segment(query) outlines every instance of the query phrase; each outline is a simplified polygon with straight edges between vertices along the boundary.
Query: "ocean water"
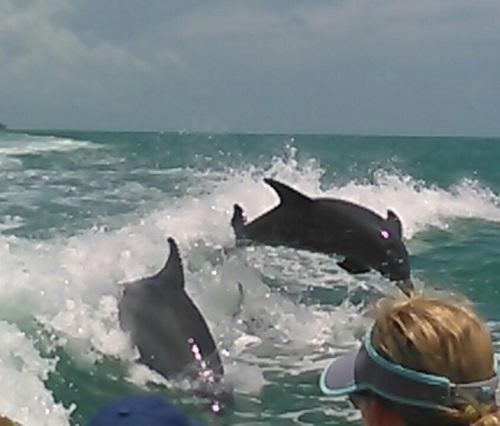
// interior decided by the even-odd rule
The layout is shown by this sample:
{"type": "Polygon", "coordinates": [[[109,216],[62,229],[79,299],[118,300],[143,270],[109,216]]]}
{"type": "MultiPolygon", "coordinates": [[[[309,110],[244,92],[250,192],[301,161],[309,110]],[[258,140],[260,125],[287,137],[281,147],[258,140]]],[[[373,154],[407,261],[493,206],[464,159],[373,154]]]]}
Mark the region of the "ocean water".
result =
{"type": "Polygon", "coordinates": [[[284,248],[254,247],[234,249],[234,238],[229,223],[234,202],[243,205],[249,220],[275,205],[278,197],[262,180],[273,176],[311,195],[338,197],[361,203],[382,214],[390,207],[401,217],[416,284],[467,295],[472,300],[491,329],[500,353],[500,139],[341,136],[327,135],[262,135],[45,131],[0,133],[0,386],[0,411],[27,425],[83,425],[105,402],[127,395],[145,392],[164,394],[191,415],[209,425],[359,425],[359,415],[344,401],[320,396],[317,377],[330,358],[353,346],[366,326],[363,311],[377,292],[392,292],[392,286],[375,272],[352,277],[337,267],[336,258],[284,248]],[[117,309],[122,283],[155,273],[168,257],[167,236],[178,240],[186,271],[187,290],[207,320],[224,359],[227,380],[235,389],[235,404],[220,418],[205,410],[205,403],[190,393],[190,383],[170,383],[134,361],[138,353],[118,326],[117,309]],[[237,281],[244,286],[245,298],[239,314],[237,281]]]}

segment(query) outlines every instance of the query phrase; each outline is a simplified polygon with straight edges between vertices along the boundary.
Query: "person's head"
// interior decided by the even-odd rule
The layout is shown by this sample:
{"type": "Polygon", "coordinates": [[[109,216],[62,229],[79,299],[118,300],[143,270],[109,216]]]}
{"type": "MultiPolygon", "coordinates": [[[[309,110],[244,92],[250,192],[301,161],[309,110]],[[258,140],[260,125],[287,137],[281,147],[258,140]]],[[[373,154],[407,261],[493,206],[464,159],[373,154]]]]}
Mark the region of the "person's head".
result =
{"type": "Polygon", "coordinates": [[[1,415],[0,415],[0,426],[22,426],[18,423],[5,416],[1,415]]]}
{"type": "Polygon", "coordinates": [[[494,399],[499,380],[495,370],[495,355],[489,332],[486,327],[472,310],[463,304],[457,302],[419,295],[414,295],[403,300],[381,299],[377,304],[375,322],[367,334],[360,349],[335,359],[322,373],[320,383],[322,391],[328,395],[349,395],[351,401],[361,410],[366,426],[427,426],[431,425],[458,426],[500,426],[500,415],[494,399]]]}
{"type": "Polygon", "coordinates": [[[100,410],[90,421],[89,426],[135,426],[139,425],[144,426],[192,426],[199,425],[189,419],[184,413],[161,397],[152,395],[137,395],[139,396],[127,397],[110,403],[100,410]]]}

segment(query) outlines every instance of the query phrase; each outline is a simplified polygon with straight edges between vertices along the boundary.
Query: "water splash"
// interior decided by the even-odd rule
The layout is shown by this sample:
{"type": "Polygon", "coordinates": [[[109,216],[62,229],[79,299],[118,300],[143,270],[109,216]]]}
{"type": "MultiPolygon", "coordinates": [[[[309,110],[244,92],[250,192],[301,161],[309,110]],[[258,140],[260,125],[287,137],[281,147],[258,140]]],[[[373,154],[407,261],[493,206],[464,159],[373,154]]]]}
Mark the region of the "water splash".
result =
{"type": "MultiPolygon", "coordinates": [[[[0,397],[0,410],[27,425],[37,424],[36,419],[49,409],[54,424],[67,424],[72,409],[61,407],[45,384],[47,375],[57,367],[57,359],[48,359],[39,354],[30,337],[21,332],[22,325],[34,318],[55,337],[55,344],[63,349],[75,363],[90,368],[105,358],[117,358],[135,367],[129,369],[129,380],[140,387],[153,380],[167,388],[171,384],[133,363],[138,355],[118,325],[116,306],[120,295],[119,282],[131,281],[157,271],[168,255],[166,237],[172,235],[177,239],[185,257],[187,290],[207,319],[223,355],[229,378],[242,393],[258,393],[270,371],[282,374],[303,374],[318,367],[326,358],[353,345],[364,324],[361,314],[366,300],[357,296],[374,288],[383,291],[386,284],[379,276],[353,277],[340,270],[330,257],[278,248],[250,248],[243,252],[226,254],[234,242],[229,222],[234,202],[241,203],[250,219],[275,206],[279,198],[263,181],[264,176],[279,179],[310,195],[344,198],[367,206],[384,215],[388,207],[396,211],[403,221],[405,238],[412,239],[430,226],[447,229],[455,218],[472,218],[500,222],[500,198],[494,191],[473,180],[465,179],[448,188],[442,188],[394,171],[377,170],[370,180],[352,181],[344,185],[323,184],[324,171],[317,160],[298,161],[296,148],[290,146],[284,155],[275,157],[268,167],[250,165],[222,171],[207,170],[183,175],[186,184],[197,189],[175,198],[164,193],[165,200],[135,209],[124,218],[111,215],[105,219],[107,225],[77,230],[71,235],[39,240],[0,234],[0,337],[18,352],[14,355],[1,351],[1,374],[8,383],[22,383],[20,392],[0,397]],[[245,294],[244,302],[239,306],[238,281],[242,284],[245,294]],[[329,302],[320,305],[313,296],[315,291],[322,291],[321,296],[329,302]]],[[[132,188],[139,194],[150,189],[140,183],[116,188],[116,197],[120,198],[132,188]]],[[[21,224],[25,217],[6,218],[5,227],[21,224]]],[[[17,202],[15,192],[3,194],[11,202],[17,202]]],[[[106,198],[108,194],[97,189],[94,196],[106,198]]],[[[66,149],[64,144],[55,147],[66,149]]]]}

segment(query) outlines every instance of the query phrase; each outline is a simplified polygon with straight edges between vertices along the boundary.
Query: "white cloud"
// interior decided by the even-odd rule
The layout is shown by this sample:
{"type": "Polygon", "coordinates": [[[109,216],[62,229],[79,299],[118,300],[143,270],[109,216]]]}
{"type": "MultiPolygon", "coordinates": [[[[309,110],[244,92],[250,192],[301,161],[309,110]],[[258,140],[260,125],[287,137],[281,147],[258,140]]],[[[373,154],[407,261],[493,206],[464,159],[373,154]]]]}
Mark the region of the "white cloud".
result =
{"type": "Polygon", "coordinates": [[[84,116],[86,127],[95,120],[101,120],[100,128],[114,122],[113,128],[129,124],[129,115],[151,127],[189,128],[191,122],[221,123],[224,128],[257,128],[261,125],[286,131],[287,126],[313,130],[349,122],[354,132],[359,123],[380,123],[380,127],[389,128],[398,121],[403,100],[410,114],[425,120],[447,113],[447,123],[464,120],[459,116],[479,114],[477,106],[483,101],[494,108],[500,79],[494,71],[500,66],[500,58],[493,54],[500,41],[500,3],[496,0],[419,0],[297,0],[290,2],[267,0],[216,0],[209,2],[181,0],[151,0],[151,9],[166,16],[153,16],[149,8],[139,8],[130,0],[122,0],[127,16],[116,19],[116,7],[96,0],[2,0],[0,6],[0,95],[7,93],[22,114],[23,108],[31,108],[31,116],[42,122],[59,114],[62,124],[76,107],[72,121],[84,116]],[[426,101],[438,95],[441,105],[476,103],[476,110],[440,108],[435,100],[433,110],[426,101]],[[101,19],[96,23],[91,19],[94,9],[101,19]],[[128,26],[133,28],[133,37],[129,36],[128,26]]]}
{"type": "Polygon", "coordinates": [[[179,17],[173,25],[160,29],[164,40],[178,39],[184,47],[193,48],[197,56],[203,50],[220,60],[226,60],[229,68],[233,62],[231,56],[239,61],[257,62],[274,67],[278,64],[288,67],[292,62],[299,66],[312,62],[321,63],[347,60],[351,58],[383,58],[387,61],[409,63],[418,61],[424,65],[427,60],[432,67],[451,55],[464,54],[474,56],[482,54],[481,45],[500,41],[500,3],[496,0],[478,0],[472,3],[468,0],[445,0],[438,2],[431,0],[412,1],[408,0],[342,0],[338,1],[290,2],[288,7],[276,8],[273,1],[260,1],[224,0],[216,2],[208,2],[179,17]],[[474,46],[475,52],[469,51],[474,46]]]}
{"type": "Polygon", "coordinates": [[[102,63],[112,67],[126,66],[140,70],[148,67],[145,63],[121,47],[112,44],[104,40],[93,46],[87,46],[79,39],[78,35],[63,27],[53,22],[52,18],[56,15],[62,13],[72,13],[71,2],[67,0],[39,0],[24,8],[15,8],[12,1],[7,0],[4,5],[8,12],[0,17],[0,34],[3,46],[10,44],[14,45],[18,50],[11,50],[12,55],[5,65],[16,72],[23,72],[50,65],[54,68],[59,67],[69,70],[73,67],[88,62],[102,63]]]}
{"type": "MultiPolygon", "coordinates": [[[[70,0],[38,0],[22,6],[12,0],[3,0],[0,18],[0,57],[2,61],[0,69],[0,93],[11,103],[24,104],[26,109],[30,114],[43,116],[42,122],[50,116],[53,124],[47,126],[63,127],[64,116],[72,114],[71,121],[77,121],[80,116],[85,120],[85,126],[92,126],[91,121],[102,117],[103,123],[108,115],[116,115],[116,111],[122,111],[126,104],[132,103],[138,94],[138,84],[151,79],[158,72],[154,65],[127,48],[127,43],[117,44],[103,38],[91,44],[85,43],[78,33],[62,25],[60,16],[76,13],[70,0]]],[[[165,52],[157,56],[164,67],[176,65],[176,58],[165,52]]],[[[28,117],[23,118],[37,122],[36,117],[28,117]]],[[[8,110],[9,105],[4,100],[4,109],[8,110]]],[[[68,125],[78,127],[77,123],[68,125]]]]}
{"type": "Polygon", "coordinates": [[[446,40],[451,42],[457,39],[475,40],[500,36],[500,27],[497,22],[500,17],[500,3],[496,0],[445,0],[437,2],[433,0],[412,1],[408,0],[347,0],[335,1],[291,2],[288,8],[277,9],[272,7],[273,1],[257,1],[226,0],[213,3],[207,3],[178,20],[176,27],[179,35],[189,37],[209,38],[214,37],[247,37],[264,38],[285,35],[293,38],[310,35],[326,37],[333,42],[339,36],[343,42],[367,39],[374,37],[391,39],[391,42],[446,40]]]}
{"type": "Polygon", "coordinates": [[[280,16],[280,14],[267,8],[258,2],[245,2],[238,0],[218,2],[215,6],[209,2],[185,16],[177,23],[176,27],[178,35],[184,37],[210,37],[251,35],[266,36],[283,30],[284,25],[286,25],[286,17],[280,16]]]}

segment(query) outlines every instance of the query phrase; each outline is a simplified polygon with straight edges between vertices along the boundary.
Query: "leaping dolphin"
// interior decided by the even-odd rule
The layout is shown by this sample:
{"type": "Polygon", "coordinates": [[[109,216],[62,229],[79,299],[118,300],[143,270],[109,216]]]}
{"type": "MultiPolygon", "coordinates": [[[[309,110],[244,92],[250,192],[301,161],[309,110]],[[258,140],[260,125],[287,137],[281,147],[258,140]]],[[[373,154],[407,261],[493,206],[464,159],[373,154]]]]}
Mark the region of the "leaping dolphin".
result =
{"type": "Polygon", "coordinates": [[[414,288],[410,278],[410,268],[408,252],[402,240],[402,224],[395,212],[388,210],[386,219],[366,208],[348,201],[330,198],[310,198],[285,184],[269,178],[263,180],[274,189],[280,198],[280,204],[247,224],[243,214],[243,210],[238,204],[234,204],[234,212],[231,221],[237,240],[251,240],[273,246],[281,245],[299,249],[341,255],[346,258],[337,264],[349,273],[356,274],[367,272],[371,269],[375,269],[392,280],[396,281],[399,288],[407,294],[414,288]]]}
{"type": "Polygon", "coordinates": [[[130,332],[131,340],[137,347],[141,356],[140,361],[167,378],[180,375],[184,377],[199,378],[203,381],[218,382],[223,374],[223,367],[213,338],[203,317],[198,309],[185,291],[184,273],[177,245],[173,239],[169,237],[170,254],[165,266],[155,275],[125,285],[122,297],[118,305],[120,326],[126,331],[130,332]]]}

